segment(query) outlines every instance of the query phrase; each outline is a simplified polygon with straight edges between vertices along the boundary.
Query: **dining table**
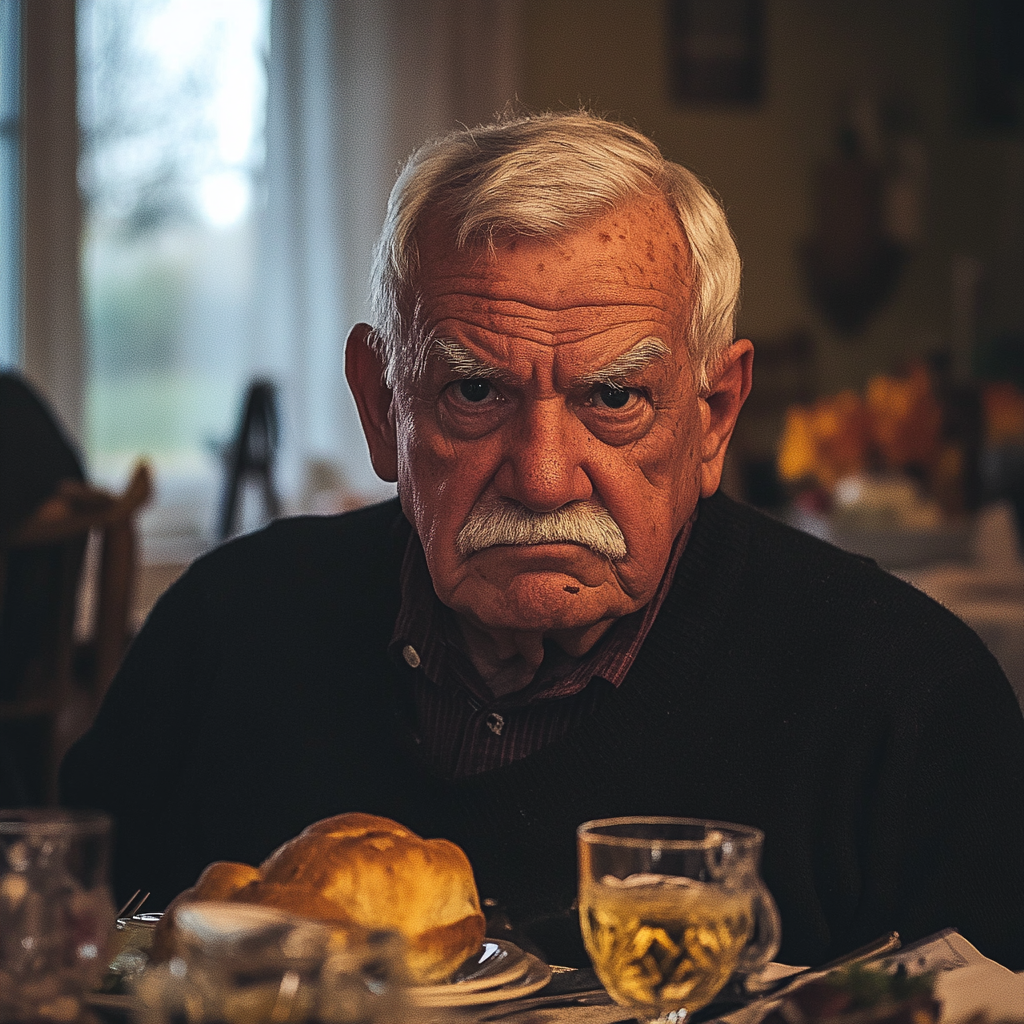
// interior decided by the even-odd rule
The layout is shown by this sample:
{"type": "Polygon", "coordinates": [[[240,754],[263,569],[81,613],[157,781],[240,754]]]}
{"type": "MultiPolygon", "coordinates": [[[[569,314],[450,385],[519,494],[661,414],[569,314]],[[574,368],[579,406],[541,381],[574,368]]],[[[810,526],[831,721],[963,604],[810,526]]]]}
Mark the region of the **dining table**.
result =
{"type": "MultiPolygon", "coordinates": [[[[1016,973],[988,958],[953,929],[949,929],[865,961],[893,971],[901,966],[909,974],[935,973],[935,997],[943,1004],[938,1024],[1024,1024],[1024,972],[1016,973]]],[[[517,999],[499,999],[463,1007],[440,1006],[412,1008],[399,1024],[633,1024],[634,1012],[610,1002],[604,995],[591,969],[573,970],[553,966],[551,980],[537,992],[517,999]]],[[[794,986],[826,976],[830,968],[816,969],[773,963],[748,988],[755,990],[769,988],[770,994],[737,1007],[735,994],[720,998],[691,1018],[694,1024],[758,1024],[794,986]]],[[[90,1011],[103,1024],[133,1024],[137,1018],[127,997],[95,997],[90,1011]]]]}
{"type": "MultiPolygon", "coordinates": [[[[940,1024],[967,1024],[983,1012],[991,1022],[1024,1022],[1024,972],[1018,974],[989,959],[952,928],[883,956],[884,962],[890,969],[902,964],[910,974],[936,972],[935,993],[942,1006],[940,1024]]],[[[636,1019],[628,1009],[615,1005],[566,1005],[562,1002],[545,1006],[536,997],[476,1008],[457,1016],[439,1015],[435,1022],[474,1024],[628,1024],[636,1019]]],[[[789,989],[783,988],[770,997],[752,1002],[748,1006],[721,1013],[716,1012],[714,1003],[691,1018],[698,1024],[758,1024],[780,1001],[789,989]]],[[[764,979],[775,982],[794,975],[793,986],[823,976],[825,972],[774,963],[765,973],[764,979]]],[[[559,974],[555,974],[552,983],[557,991],[559,974]]]]}

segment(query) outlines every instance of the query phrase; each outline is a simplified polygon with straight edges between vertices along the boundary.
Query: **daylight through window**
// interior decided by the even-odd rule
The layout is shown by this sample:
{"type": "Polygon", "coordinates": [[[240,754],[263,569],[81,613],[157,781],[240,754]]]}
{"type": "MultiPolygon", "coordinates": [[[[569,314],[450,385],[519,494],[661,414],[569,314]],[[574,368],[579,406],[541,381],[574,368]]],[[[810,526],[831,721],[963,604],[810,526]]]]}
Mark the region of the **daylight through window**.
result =
{"type": "Polygon", "coordinates": [[[264,133],[269,0],[78,0],[79,111],[82,133],[80,182],[84,200],[83,281],[89,369],[85,392],[86,446],[95,476],[120,477],[133,459],[143,454],[154,461],[166,495],[177,485],[213,495],[219,472],[217,448],[229,435],[247,375],[258,212],[263,199],[264,133]]]}

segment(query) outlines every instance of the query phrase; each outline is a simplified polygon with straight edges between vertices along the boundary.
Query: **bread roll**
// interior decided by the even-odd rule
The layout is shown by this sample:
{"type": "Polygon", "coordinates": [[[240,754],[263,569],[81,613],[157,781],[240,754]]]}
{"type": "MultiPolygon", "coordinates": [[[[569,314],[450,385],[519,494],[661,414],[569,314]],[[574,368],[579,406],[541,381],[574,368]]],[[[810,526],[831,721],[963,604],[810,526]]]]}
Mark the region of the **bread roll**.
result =
{"type": "Polygon", "coordinates": [[[466,959],[480,949],[485,926],[471,867],[462,849],[445,839],[425,840],[393,820],[360,813],[349,813],[318,821],[272,853],[258,869],[228,862],[210,864],[195,885],[174,899],[158,928],[154,948],[158,957],[172,954],[174,943],[174,911],[185,902],[224,900],[267,906],[332,924],[340,944],[355,943],[371,930],[394,930],[406,940],[408,973],[413,984],[428,984],[446,980],[466,959]]]}
{"type": "Polygon", "coordinates": [[[183,904],[200,901],[230,901],[239,890],[260,877],[258,869],[242,863],[218,861],[207,866],[201,874],[195,885],[179,894],[167,907],[154,932],[151,956],[156,961],[168,960],[177,950],[177,932],[175,922],[175,911],[183,904]]]}

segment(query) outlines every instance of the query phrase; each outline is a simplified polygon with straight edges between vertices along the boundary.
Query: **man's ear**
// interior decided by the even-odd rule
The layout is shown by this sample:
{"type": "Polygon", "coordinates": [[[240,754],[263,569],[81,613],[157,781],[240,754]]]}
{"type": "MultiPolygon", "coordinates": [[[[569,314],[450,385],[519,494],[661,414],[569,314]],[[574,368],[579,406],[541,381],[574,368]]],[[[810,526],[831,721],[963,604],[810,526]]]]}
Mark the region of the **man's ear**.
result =
{"type": "Polygon", "coordinates": [[[397,482],[398,474],[397,441],[393,410],[393,391],[385,384],[384,363],[370,343],[372,329],[368,324],[359,323],[351,330],[347,342],[345,356],[346,377],[354,397],[368,446],[373,467],[379,478],[389,482],[397,482]]]}
{"type": "Polygon", "coordinates": [[[752,379],[753,345],[748,339],[742,339],[734,342],[715,362],[709,371],[710,389],[702,401],[701,411],[703,432],[701,478],[701,497],[710,497],[718,489],[721,479],[725,455],[741,408],[750,391],[752,379]]]}

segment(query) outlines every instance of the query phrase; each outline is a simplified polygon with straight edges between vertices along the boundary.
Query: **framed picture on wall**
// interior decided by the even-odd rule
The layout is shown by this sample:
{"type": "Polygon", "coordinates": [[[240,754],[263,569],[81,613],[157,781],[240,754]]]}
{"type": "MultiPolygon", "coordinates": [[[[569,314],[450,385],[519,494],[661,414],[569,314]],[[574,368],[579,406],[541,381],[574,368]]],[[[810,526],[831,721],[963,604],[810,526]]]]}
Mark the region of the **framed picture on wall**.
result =
{"type": "Polygon", "coordinates": [[[668,0],[668,24],[669,88],[671,99],[681,103],[709,103],[754,104],[761,99],[763,83],[763,0],[668,0]]]}

